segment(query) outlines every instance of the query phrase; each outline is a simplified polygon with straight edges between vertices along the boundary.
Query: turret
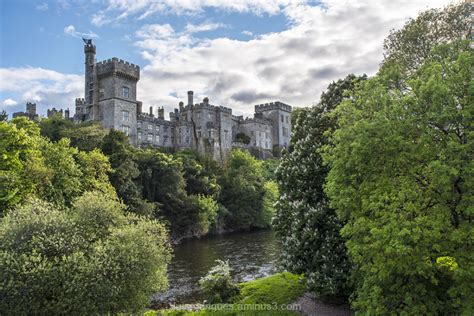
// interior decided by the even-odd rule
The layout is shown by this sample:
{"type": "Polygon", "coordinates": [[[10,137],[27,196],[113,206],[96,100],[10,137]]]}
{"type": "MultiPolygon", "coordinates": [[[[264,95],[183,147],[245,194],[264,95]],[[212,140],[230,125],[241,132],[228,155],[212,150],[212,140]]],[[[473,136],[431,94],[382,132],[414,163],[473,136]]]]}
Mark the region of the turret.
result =
{"type": "Polygon", "coordinates": [[[193,104],[193,91],[189,91],[187,92],[188,98],[188,105],[192,106],[193,104]]]}
{"type": "Polygon", "coordinates": [[[91,105],[93,104],[94,78],[94,70],[96,50],[96,46],[92,44],[92,39],[83,39],[85,44],[84,43],[85,63],[85,100],[86,104],[91,105]]]}

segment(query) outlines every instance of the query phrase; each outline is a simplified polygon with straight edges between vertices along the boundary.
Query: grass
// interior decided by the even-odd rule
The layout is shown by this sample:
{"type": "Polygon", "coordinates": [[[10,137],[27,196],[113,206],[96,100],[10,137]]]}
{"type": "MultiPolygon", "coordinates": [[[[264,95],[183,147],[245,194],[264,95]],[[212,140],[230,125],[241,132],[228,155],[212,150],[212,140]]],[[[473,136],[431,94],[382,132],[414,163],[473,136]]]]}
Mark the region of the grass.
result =
{"type": "Polygon", "coordinates": [[[239,284],[240,294],[233,299],[232,310],[220,310],[216,311],[205,309],[198,311],[192,312],[176,310],[171,310],[151,311],[146,313],[146,316],[156,316],[160,315],[167,316],[193,316],[212,315],[216,316],[262,315],[297,315],[296,312],[280,309],[281,305],[290,304],[305,293],[305,282],[303,277],[286,272],[283,272],[253,281],[245,282],[239,284]],[[261,304],[267,307],[271,306],[273,310],[245,311],[241,309],[246,306],[242,304],[261,304]]]}

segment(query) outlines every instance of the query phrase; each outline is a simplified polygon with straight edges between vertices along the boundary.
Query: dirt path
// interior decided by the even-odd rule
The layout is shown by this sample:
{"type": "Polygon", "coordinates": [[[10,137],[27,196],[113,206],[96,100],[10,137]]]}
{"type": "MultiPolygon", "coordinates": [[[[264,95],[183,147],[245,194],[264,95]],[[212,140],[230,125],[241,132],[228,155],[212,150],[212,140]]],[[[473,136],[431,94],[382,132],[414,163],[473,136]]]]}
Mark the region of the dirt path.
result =
{"type": "Polygon", "coordinates": [[[312,293],[306,293],[293,303],[300,306],[300,312],[302,315],[319,316],[348,316],[352,315],[349,305],[333,305],[324,303],[316,298],[312,293]]]}

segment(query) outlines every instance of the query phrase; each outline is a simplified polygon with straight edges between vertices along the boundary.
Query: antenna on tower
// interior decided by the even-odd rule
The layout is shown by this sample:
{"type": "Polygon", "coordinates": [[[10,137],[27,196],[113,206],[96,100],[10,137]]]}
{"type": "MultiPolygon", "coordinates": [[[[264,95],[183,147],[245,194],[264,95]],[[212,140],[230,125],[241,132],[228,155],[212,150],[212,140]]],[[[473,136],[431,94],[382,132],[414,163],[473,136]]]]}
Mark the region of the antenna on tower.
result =
{"type": "Polygon", "coordinates": [[[82,39],[86,45],[92,45],[92,39],[82,38],[82,39]]]}

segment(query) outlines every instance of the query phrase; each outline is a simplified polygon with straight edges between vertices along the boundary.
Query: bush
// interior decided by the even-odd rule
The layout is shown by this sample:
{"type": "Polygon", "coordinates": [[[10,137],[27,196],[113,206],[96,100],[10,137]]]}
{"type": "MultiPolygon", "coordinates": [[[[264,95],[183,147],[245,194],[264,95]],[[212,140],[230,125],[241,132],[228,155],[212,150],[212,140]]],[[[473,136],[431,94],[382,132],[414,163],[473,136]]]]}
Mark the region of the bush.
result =
{"type": "Polygon", "coordinates": [[[166,231],[158,222],[131,215],[124,215],[124,205],[114,200],[102,197],[96,193],[88,193],[76,200],[71,209],[62,210],[39,200],[31,200],[24,205],[8,212],[0,223],[0,271],[2,271],[2,283],[0,283],[0,310],[6,314],[26,314],[34,312],[40,314],[97,314],[140,311],[148,304],[151,294],[165,290],[167,286],[166,271],[167,265],[170,260],[170,250],[166,240],[166,231]]]}
{"type": "Polygon", "coordinates": [[[228,302],[239,293],[238,287],[232,279],[231,274],[231,269],[227,261],[218,260],[216,259],[217,265],[212,268],[205,277],[201,278],[199,282],[201,289],[209,303],[224,303],[228,302]]]}

